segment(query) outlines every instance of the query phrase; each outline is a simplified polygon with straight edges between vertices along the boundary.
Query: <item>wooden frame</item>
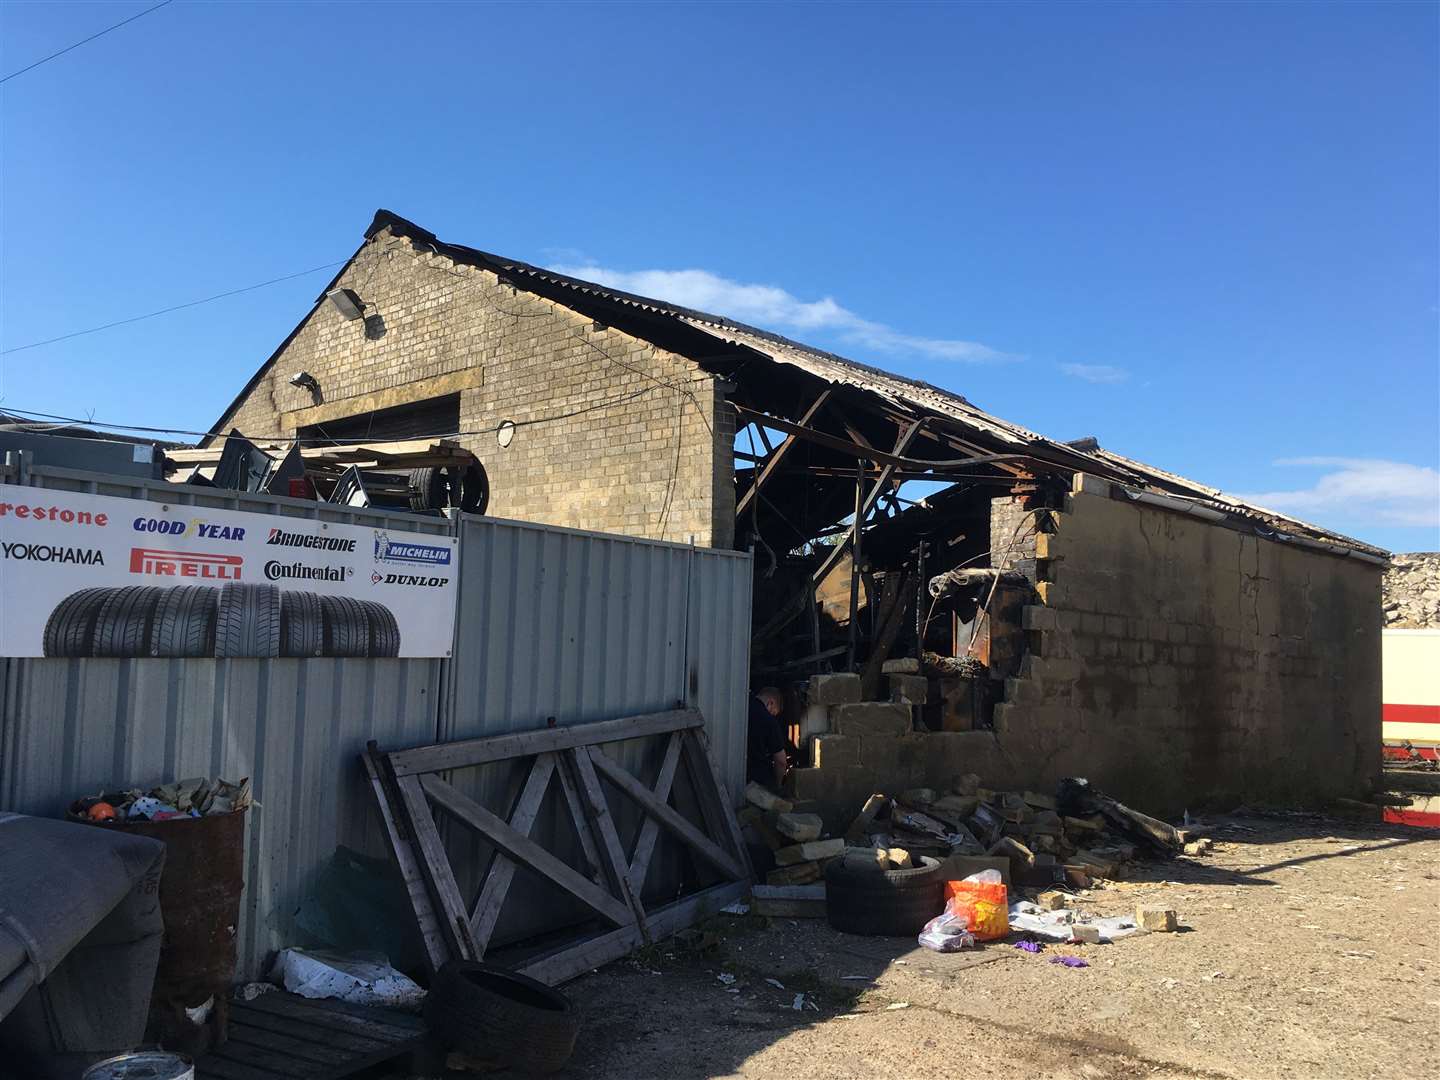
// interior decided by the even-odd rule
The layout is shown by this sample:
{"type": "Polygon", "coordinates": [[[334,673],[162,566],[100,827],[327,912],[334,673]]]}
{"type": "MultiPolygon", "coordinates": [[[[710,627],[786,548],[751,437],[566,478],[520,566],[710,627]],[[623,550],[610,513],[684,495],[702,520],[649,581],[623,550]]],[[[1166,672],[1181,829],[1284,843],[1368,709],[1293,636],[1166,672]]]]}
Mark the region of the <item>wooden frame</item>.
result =
{"type": "Polygon", "coordinates": [[[746,893],[752,875],[738,825],[703,730],[704,720],[698,710],[688,709],[497,736],[384,753],[371,742],[363,756],[388,837],[418,921],[428,963],[436,970],[450,959],[481,960],[486,953],[517,866],[543,878],[586,906],[606,929],[527,960],[518,970],[549,983],[561,982],[691,924],[746,893]],[[658,839],[663,830],[721,876],[722,882],[649,912],[640,898],[658,839]],[[532,762],[508,821],[471,798],[437,773],[527,757],[532,762]],[[466,904],[433,812],[436,807],[495,847],[495,855],[472,904],[466,904]],[[550,790],[556,787],[579,841],[587,872],[576,870],[528,835],[550,790]],[[664,737],[665,748],[656,784],[648,786],[603,751],[604,743],[649,736],[664,737]],[[632,852],[626,854],[602,787],[602,777],[644,813],[632,852]],[[693,786],[703,829],[668,805],[682,762],[693,786]]]}

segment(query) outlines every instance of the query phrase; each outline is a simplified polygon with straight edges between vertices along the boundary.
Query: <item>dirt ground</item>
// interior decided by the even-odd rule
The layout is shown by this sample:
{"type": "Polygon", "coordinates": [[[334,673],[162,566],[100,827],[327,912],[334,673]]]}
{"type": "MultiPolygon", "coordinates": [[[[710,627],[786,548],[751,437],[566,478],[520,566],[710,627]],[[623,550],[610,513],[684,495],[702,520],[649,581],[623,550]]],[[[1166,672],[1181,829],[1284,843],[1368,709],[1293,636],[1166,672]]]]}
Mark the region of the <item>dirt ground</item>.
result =
{"type": "Polygon", "coordinates": [[[907,940],[848,937],[817,921],[724,916],[708,925],[720,941],[699,953],[664,944],[578,979],[567,986],[585,1021],[566,1077],[612,1080],[745,1077],[977,1080],[990,1077],[1019,1078],[1407,1078],[1433,1075],[1440,1058],[1440,831],[1350,823],[1303,815],[1219,818],[1213,855],[1140,866],[1129,879],[1082,893],[1076,904],[1102,915],[1132,914],[1137,903],[1164,903],[1180,913],[1181,933],[1140,935],[1104,946],[1050,946],[1037,957],[1001,941],[962,954],[932,954],[907,940]],[[1075,970],[1048,962],[1056,954],[1082,955],[1091,966],[1075,970]]]}

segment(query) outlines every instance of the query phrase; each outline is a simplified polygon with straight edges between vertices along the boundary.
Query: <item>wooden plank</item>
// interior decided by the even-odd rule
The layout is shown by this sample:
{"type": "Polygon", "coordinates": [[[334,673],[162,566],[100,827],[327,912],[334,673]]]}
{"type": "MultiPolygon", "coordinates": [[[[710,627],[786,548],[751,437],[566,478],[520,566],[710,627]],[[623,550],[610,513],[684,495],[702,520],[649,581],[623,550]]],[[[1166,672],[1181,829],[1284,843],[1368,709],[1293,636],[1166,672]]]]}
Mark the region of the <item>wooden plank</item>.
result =
{"type": "Polygon", "coordinates": [[[371,1008],[330,1000],[320,1004],[288,993],[269,993],[244,1004],[246,1008],[297,1021],[316,1028],[341,1032],[395,1044],[423,1036],[426,1030],[423,1019],[392,1010],[371,1008]],[[349,1009],[334,1008],[339,1005],[349,1005],[349,1009]]]}
{"type": "Polygon", "coordinates": [[[686,734],[685,745],[688,767],[702,807],[707,804],[718,807],[720,828],[712,834],[728,838],[730,847],[744,870],[742,877],[751,877],[751,870],[747,849],[738,820],[734,811],[734,803],[727,790],[721,772],[712,752],[706,730],[702,727],[686,734]]]}
{"type": "Polygon", "coordinates": [[[197,1080],[277,1080],[276,1074],[268,1069],[260,1069],[236,1062],[219,1059],[211,1054],[198,1060],[195,1067],[197,1080]]]}
{"type": "MultiPolygon", "coordinates": [[[[565,946],[529,960],[519,968],[520,972],[552,986],[561,983],[628,954],[643,943],[638,926],[627,926],[575,944],[565,946]]],[[[647,924],[653,938],[659,940],[695,924],[748,893],[750,884],[744,881],[723,883],[647,913],[647,924]]]]}
{"type": "Polygon", "coordinates": [[[424,878],[418,867],[418,860],[407,834],[402,833],[396,820],[378,752],[368,749],[361,756],[367,772],[391,849],[399,869],[416,918],[427,961],[432,971],[437,971],[449,958],[448,938],[441,931],[439,918],[424,878]]]}
{"type": "Polygon", "coordinates": [[[617,926],[632,922],[632,915],[627,907],[529,838],[518,833],[499,817],[437,777],[428,775],[422,778],[406,777],[400,783],[423,786],[423,793],[460,821],[478,831],[513,859],[550,880],[617,926]]]}
{"type": "Polygon", "coordinates": [[[569,751],[589,826],[596,835],[603,865],[615,891],[623,897],[643,935],[648,941],[648,932],[645,926],[645,912],[635,890],[631,889],[624,854],[614,822],[592,762],[593,755],[604,756],[600,747],[585,747],[569,751]]]}
{"type": "MultiPolygon", "coordinates": [[[[771,474],[777,469],[790,449],[799,441],[798,436],[790,433],[775,451],[769,454],[749,489],[742,496],[737,504],[735,514],[737,518],[747,509],[771,474]]],[[[826,386],[802,416],[799,424],[808,425],[830,397],[832,390],[831,386],[826,386]]],[[[763,429],[764,425],[757,423],[757,428],[763,429]]],[[[762,429],[762,441],[765,441],[762,429]]]]}
{"type": "MultiPolygon", "coordinates": [[[[630,861],[629,878],[631,891],[637,896],[643,895],[643,887],[659,832],[659,826],[655,819],[647,815],[644,820],[630,861]]],[[[680,758],[681,744],[685,737],[682,732],[674,732],[669,738],[653,792],[655,798],[661,802],[668,802],[680,758]]]]}
{"type": "MultiPolygon", "coordinates": [[[[494,929],[515,871],[515,862],[502,852],[497,852],[471,914],[470,922],[478,960],[482,958],[494,929]]],[[[537,815],[555,767],[554,754],[541,754],[536,757],[509,822],[510,826],[522,835],[528,835],[537,815]]]]}
{"type": "Polygon", "coordinates": [[[412,829],[420,849],[419,866],[427,881],[440,915],[442,934],[456,959],[476,960],[469,936],[468,914],[445,849],[419,781],[415,776],[397,778],[396,784],[406,812],[408,825],[412,829]]]}
{"type": "Polygon", "coordinates": [[[391,1044],[387,1040],[375,1034],[360,1034],[324,1029],[323,1036],[317,1036],[317,1027],[311,1022],[284,1015],[268,1013],[262,1010],[242,1009],[240,1002],[232,1002],[229,1023],[232,1028],[239,1022],[251,1028],[297,1038],[313,1038],[322,1037],[327,1044],[354,1054],[369,1053],[391,1044]]]}
{"type": "Polygon", "coordinates": [[[589,757],[594,766],[666,829],[730,878],[745,878],[749,875],[740,863],[669,806],[656,800],[651,791],[597,748],[589,748],[589,757]]]}
{"type": "Polygon", "coordinates": [[[617,719],[446,743],[389,753],[388,759],[395,774],[400,777],[478,765],[501,760],[607,742],[658,734],[702,725],[704,721],[698,710],[686,709],[655,713],[617,719]]]}
{"type": "Polygon", "coordinates": [[[262,1046],[234,1041],[226,1041],[212,1051],[212,1057],[228,1062],[249,1066],[253,1068],[270,1070],[274,1076],[294,1080],[310,1080],[326,1067],[311,1061],[298,1060],[291,1055],[262,1046]]]}
{"type": "MultiPolygon", "coordinates": [[[[262,1047],[289,1055],[300,1061],[308,1062],[318,1066],[344,1064],[354,1059],[357,1055],[330,1043],[328,1037],[297,1037],[261,1027],[255,1027],[232,1020],[227,1024],[227,1042],[262,1047]]],[[[367,1052],[385,1046],[377,1044],[367,1048],[367,1052]]]]}
{"type": "Polygon", "coordinates": [[[587,866],[585,874],[589,878],[600,884],[603,874],[600,856],[592,830],[581,826],[586,818],[570,762],[562,756],[557,767],[557,771],[570,817],[587,866]]]}

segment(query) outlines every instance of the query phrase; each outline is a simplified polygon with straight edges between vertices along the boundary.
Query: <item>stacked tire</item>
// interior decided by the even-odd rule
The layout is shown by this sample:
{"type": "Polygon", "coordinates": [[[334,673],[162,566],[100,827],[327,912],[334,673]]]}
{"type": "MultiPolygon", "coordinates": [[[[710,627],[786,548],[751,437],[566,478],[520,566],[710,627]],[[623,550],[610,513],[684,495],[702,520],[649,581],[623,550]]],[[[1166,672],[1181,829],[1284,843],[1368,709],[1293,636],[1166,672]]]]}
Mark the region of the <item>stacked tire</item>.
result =
{"type": "Polygon", "coordinates": [[[436,974],[426,999],[425,1016],[432,1029],[447,1046],[490,1063],[524,1073],[541,1074],[557,1072],[571,1058],[580,1023],[569,999],[558,991],[521,974],[479,962],[450,961],[436,974]]]}
{"type": "Polygon", "coordinates": [[[944,884],[938,859],[921,857],[921,865],[910,869],[886,870],[846,864],[844,859],[835,859],[825,868],[827,920],[833,928],[851,934],[874,936],[915,937],[929,920],[940,914],[944,906],[944,884]]]}
{"type": "Polygon", "coordinates": [[[45,657],[166,657],[267,658],[292,657],[393,657],[399,655],[400,633],[394,614],[381,603],[300,591],[283,591],[271,584],[230,583],[222,586],[130,586],[82,589],[65,597],[52,611],[42,636],[45,657]]]}

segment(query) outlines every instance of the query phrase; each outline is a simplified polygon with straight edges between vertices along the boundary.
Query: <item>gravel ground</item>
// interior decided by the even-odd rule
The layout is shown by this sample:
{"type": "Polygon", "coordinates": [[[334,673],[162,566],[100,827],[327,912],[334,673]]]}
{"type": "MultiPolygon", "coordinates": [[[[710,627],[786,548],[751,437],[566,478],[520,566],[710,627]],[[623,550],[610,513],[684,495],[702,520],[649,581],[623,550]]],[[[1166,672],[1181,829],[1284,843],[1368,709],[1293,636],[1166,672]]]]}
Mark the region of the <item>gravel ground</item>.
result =
{"type": "Polygon", "coordinates": [[[1137,867],[1128,880],[1087,891],[1076,903],[1101,915],[1131,914],[1138,903],[1164,903],[1180,912],[1181,933],[1139,935],[1111,945],[1050,947],[1036,957],[999,942],[962,954],[935,955],[906,940],[851,937],[832,931],[821,921],[723,917],[709,926],[718,940],[708,949],[691,953],[667,942],[568,985],[585,1021],[574,1058],[561,1076],[626,1080],[693,1077],[874,1078],[1247,1078],[1407,1078],[1431,1074],[1440,1058],[1436,1019],[1440,1014],[1440,832],[1291,816],[1226,818],[1216,823],[1214,854],[1137,867]],[[1083,956],[1092,966],[1074,970],[1047,962],[1057,952],[1083,956]],[[806,994],[801,1011],[792,1009],[797,993],[806,994]]]}

